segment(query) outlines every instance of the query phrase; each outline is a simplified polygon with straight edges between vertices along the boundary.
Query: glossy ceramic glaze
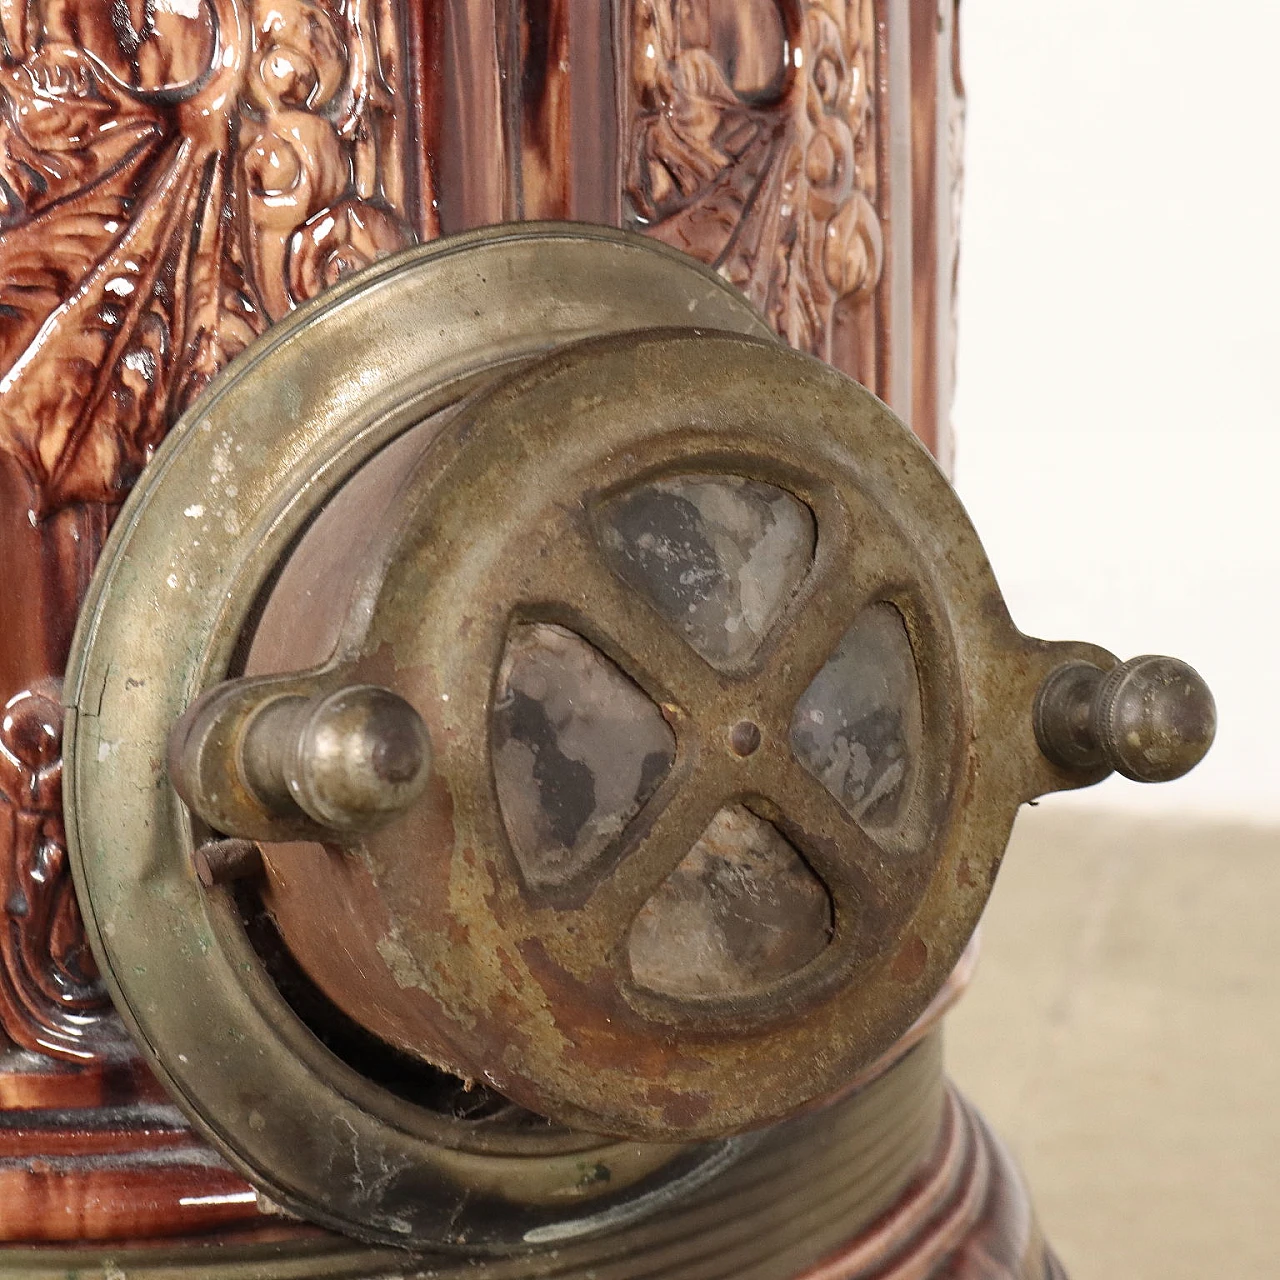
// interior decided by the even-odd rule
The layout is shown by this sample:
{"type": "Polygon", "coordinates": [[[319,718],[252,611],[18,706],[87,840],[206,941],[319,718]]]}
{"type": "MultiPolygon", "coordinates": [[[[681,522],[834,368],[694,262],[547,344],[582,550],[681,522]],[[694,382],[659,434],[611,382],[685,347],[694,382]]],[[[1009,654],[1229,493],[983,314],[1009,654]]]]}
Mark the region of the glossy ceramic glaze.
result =
{"type": "MultiPolygon", "coordinates": [[[[190,1237],[231,1228],[245,1242],[316,1234],[281,1222],[185,1125],[139,1062],[97,981],[68,875],[61,811],[60,684],[79,603],[116,510],[169,425],[220,369],[272,323],[340,277],[415,241],[502,220],[567,218],[630,227],[697,256],[741,288],[784,338],[860,379],[898,410],[946,462],[962,109],[953,0],[2,0],[0,25],[0,881],[0,1241],[27,1242],[190,1237]]],[[[1016,1177],[980,1123],[959,1103],[951,1103],[932,1158],[897,1207],[807,1277],[1051,1276],[1016,1177]]],[[[959,972],[935,1016],[964,983],[959,972]]]]}

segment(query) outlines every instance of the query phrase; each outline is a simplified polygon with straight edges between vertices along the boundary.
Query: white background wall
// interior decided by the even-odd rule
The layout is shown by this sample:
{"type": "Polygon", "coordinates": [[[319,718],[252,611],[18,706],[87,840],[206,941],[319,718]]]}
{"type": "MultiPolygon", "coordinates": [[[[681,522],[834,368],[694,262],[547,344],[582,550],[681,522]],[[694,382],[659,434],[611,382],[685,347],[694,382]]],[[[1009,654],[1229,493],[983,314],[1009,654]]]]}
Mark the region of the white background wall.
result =
{"type": "Polygon", "coordinates": [[[1035,635],[1091,639],[1126,657],[1149,651],[1175,654],[1195,664],[1216,690],[1220,722],[1218,744],[1189,778],[1161,788],[1115,780],[1063,802],[1280,820],[1280,439],[1277,384],[1280,295],[1280,0],[963,0],[961,29],[969,103],[956,413],[958,486],[982,534],[1018,625],[1035,635]]]}

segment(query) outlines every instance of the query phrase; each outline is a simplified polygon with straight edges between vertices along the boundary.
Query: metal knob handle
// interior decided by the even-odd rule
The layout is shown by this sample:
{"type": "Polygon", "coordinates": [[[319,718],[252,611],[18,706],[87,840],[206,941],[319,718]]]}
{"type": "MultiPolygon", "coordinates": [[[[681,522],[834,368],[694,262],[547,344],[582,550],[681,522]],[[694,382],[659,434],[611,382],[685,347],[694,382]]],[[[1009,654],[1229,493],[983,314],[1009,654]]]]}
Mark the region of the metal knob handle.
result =
{"type": "Polygon", "coordinates": [[[247,679],[219,685],[191,708],[176,725],[169,740],[170,778],[188,806],[215,830],[227,836],[271,840],[353,835],[373,831],[402,816],[422,793],[430,777],[431,753],[427,729],[415,708],[403,698],[382,686],[356,683],[318,694],[280,690],[278,681],[247,679]]]}
{"type": "Polygon", "coordinates": [[[246,726],[238,761],[246,782],[264,803],[279,812],[295,805],[319,825],[339,833],[356,833],[377,829],[400,815],[421,794],[430,774],[430,747],[425,727],[415,709],[399,695],[376,685],[355,685],[316,698],[286,697],[269,702],[246,726]]]}
{"type": "Polygon", "coordinates": [[[1041,687],[1035,706],[1035,733],[1043,754],[1057,765],[1074,770],[1112,769],[1137,782],[1165,782],[1181,777],[1199,763],[1213,742],[1217,722],[1214,698],[1203,678],[1190,665],[1171,657],[1144,655],[1120,664],[1108,671],[1086,662],[1069,663],[1052,672],[1041,687]]]}

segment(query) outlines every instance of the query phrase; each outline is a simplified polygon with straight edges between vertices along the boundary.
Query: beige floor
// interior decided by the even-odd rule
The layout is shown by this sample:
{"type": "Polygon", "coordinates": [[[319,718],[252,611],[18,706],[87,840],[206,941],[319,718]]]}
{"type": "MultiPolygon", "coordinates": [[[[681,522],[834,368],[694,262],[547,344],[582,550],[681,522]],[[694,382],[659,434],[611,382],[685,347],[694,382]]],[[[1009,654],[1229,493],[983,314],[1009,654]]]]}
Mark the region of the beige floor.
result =
{"type": "Polygon", "coordinates": [[[1042,1217],[1074,1280],[1280,1280],[1280,830],[1149,822],[1046,805],[1022,816],[984,925],[984,956],[975,984],[949,1022],[949,1060],[952,1073],[994,1121],[1027,1170],[1042,1217]]]}

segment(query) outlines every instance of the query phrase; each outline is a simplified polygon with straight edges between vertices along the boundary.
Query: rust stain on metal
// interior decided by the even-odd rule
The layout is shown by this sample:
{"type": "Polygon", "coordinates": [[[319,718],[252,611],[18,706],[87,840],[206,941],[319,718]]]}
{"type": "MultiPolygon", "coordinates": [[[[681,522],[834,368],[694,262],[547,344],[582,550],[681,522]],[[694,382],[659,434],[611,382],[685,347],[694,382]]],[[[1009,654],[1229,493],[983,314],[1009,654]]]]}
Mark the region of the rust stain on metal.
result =
{"type": "Polygon", "coordinates": [[[908,939],[897,952],[893,962],[891,971],[896,980],[905,984],[915,983],[923,976],[928,962],[928,947],[924,940],[917,935],[908,939]]]}

